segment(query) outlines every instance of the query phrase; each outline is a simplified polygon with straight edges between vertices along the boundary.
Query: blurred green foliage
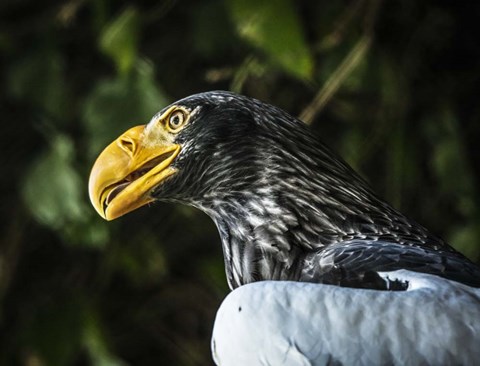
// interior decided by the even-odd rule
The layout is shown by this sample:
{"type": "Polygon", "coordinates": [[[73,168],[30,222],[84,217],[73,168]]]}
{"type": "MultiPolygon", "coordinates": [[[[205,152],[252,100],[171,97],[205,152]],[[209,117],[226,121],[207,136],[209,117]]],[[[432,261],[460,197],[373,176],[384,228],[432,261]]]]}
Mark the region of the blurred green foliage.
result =
{"type": "Polygon", "coordinates": [[[173,100],[204,90],[229,89],[268,101],[312,123],[312,129],[370,181],[378,193],[476,261],[480,259],[479,159],[480,117],[480,48],[475,33],[480,6],[472,3],[459,4],[446,1],[292,1],[188,0],[142,1],[72,0],[62,1],[4,0],[0,5],[0,21],[2,148],[0,278],[0,365],[211,365],[209,342],[215,311],[227,291],[218,233],[208,217],[192,208],[157,204],[110,223],[103,222],[90,205],[87,194],[88,171],[102,148],[127,128],[147,122],[153,114],[173,100]]]}
{"type": "Polygon", "coordinates": [[[106,54],[111,56],[117,67],[118,72],[123,75],[127,74],[131,69],[137,56],[139,25],[139,17],[138,12],[135,8],[131,7],[125,10],[117,17],[107,24],[100,37],[99,45],[101,50],[106,54]]]}
{"type": "Polygon", "coordinates": [[[272,61],[280,66],[294,77],[308,79],[312,76],[313,68],[313,57],[303,35],[303,29],[293,3],[289,0],[279,0],[275,1],[263,0],[229,0],[228,4],[232,19],[238,35],[267,54],[272,61]]]}

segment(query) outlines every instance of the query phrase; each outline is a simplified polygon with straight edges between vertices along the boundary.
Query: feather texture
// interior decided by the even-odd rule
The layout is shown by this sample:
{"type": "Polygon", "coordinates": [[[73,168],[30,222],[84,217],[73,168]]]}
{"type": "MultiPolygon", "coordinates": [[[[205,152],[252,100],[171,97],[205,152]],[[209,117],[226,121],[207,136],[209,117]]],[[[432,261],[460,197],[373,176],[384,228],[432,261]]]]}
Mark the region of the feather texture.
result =
{"type": "Polygon", "coordinates": [[[157,187],[152,194],[158,200],[179,202],[197,207],[210,215],[217,225],[222,241],[228,282],[232,289],[247,283],[264,280],[284,280],[338,284],[344,286],[375,287],[378,281],[361,281],[375,271],[404,269],[435,274],[473,286],[480,286],[480,269],[461,254],[413,220],[406,217],[374,194],[366,182],[340,158],[314,136],[305,124],[280,109],[254,99],[227,92],[209,92],[191,96],[173,104],[196,112],[189,123],[174,140],[183,147],[173,165],[179,172],[157,187]]]}
{"type": "MultiPolygon", "coordinates": [[[[187,125],[170,141],[182,147],[172,165],[175,172],[152,190],[151,196],[158,200],[178,202],[202,209],[216,222],[222,242],[228,283],[233,290],[218,310],[211,346],[215,361],[218,365],[424,365],[474,364],[480,357],[480,268],[438,237],[376,196],[366,182],[341,159],[315,137],[305,124],[276,107],[228,92],[210,92],[191,96],[173,104],[192,112],[187,125]]],[[[154,133],[158,114],[144,130],[150,135],[154,133]]]]}

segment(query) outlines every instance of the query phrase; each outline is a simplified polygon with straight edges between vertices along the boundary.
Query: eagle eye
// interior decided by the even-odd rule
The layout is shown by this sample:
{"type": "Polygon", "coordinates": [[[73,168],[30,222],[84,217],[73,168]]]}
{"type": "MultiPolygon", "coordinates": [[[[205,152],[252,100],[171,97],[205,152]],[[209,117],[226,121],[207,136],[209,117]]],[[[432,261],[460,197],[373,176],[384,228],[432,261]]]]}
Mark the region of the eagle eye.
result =
{"type": "Polygon", "coordinates": [[[172,112],[168,118],[168,122],[167,126],[171,132],[178,132],[179,129],[183,126],[187,119],[185,114],[184,112],[180,110],[175,110],[177,111],[172,112]]]}

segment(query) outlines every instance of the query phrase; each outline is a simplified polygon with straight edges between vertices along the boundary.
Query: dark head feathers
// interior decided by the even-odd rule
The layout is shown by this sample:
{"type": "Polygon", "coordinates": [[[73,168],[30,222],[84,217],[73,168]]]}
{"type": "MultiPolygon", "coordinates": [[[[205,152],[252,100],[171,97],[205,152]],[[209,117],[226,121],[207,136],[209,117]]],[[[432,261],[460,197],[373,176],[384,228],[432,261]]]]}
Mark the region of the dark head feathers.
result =
{"type": "MultiPolygon", "coordinates": [[[[318,273],[323,273],[326,253],[331,258],[335,257],[326,248],[339,248],[340,253],[351,251],[351,246],[342,249],[342,245],[353,241],[366,244],[356,246],[358,262],[351,267],[371,272],[377,270],[374,263],[387,263],[377,258],[369,263],[367,259],[388,254],[388,269],[409,269],[435,273],[461,281],[463,273],[467,283],[480,285],[478,268],[425,228],[400,213],[374,194],[366,182],[339,157],[317,139],[304,123],[278,108],[254,99],[228,92],[214,91],[191,96],[173,103],[193,111],[191,120],[175,139],[182,149],[174,164],[178,172],[154,190],[156,199],[180,202],[200,208],[212,217],[218,226],[222,239],[229,282],[232,288],[247,282],[265,279],[287,279],[322,282],[318,273]],[[433,250],[441,250],[433,262],[426,257],[424,267],[417,264],[433,250]],[[461,261],[470,267],[468,274],[461,271],[461,261]],[[449,263],[448,271],[442,270],[442,260],[449,263]],[[429,249],[408,251],[408,247],[429,249]],[[440,264],[430,265],[441,257],[440,264]],[[450,254],[455,259],[447,260],[450,254]]],[[[346,264],[339,264],[335,268],[347,271],[352,278],[362,278],[361,273],[352,273],[346,264]]]]}

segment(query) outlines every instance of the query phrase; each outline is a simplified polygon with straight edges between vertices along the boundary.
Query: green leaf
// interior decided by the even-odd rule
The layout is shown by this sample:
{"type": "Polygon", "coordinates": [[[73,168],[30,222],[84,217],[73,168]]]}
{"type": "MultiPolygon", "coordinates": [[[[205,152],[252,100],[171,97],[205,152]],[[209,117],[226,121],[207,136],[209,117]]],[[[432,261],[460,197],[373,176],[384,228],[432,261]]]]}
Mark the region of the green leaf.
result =
{"type": "Polygon", "coordinates": [[[301,79],[310,79],[313,72],[313,58],[305,40],[300,20],[291,1],[287,0],[270,1],[266,0],[228,0],[230,14],[239,35],[247,41],[267,54],[273,62],[279,65],[290,74],[301,79]]]}
{"type": "Polygon", "coordinates": [[[104,53],[112,58],[116,65],[118,72],[122,75],[128,74],[131,70],[137,57],[137,50],[139,35],[139,16],[137,10],[132,7],[128,8],[121,14],[106,26],[100,37],[100,48],[104,53]]]}
{"type": "Polygon", "coordinates": [[[39,222],[58,232],[63,238],[66,244],[102,248],[109,239],[109,231],[106,223],[97,219],[87,200],[87,182],[83,180],[73,164],[74,154],[74,145],[70,138],[59,133],[51,132],[52,140],[48,151],[40,155],[27,172],[22,189],[22,198],[34,218],[39,222]]]}
{"type": "Polygon", "coordinates": [[[80,222],[85,221],[86,216],[86,203],[81,198],[86,186],[72,165],[74,151],[73,142],[65,135],[58,134],[52,139],[50,150],[39,157],[32,167],[27,172],[22,192],[23,198],[34,217],[43,224],[57,230],[61,228],[66,224],[73,221],[80,222]]]}
{"type": "Polygon", "coordinates": [[[104,333],[101,320],[96,311],[93,308],[89,307],[85,309],[85,315],[83,325],[83,343],[90,356],[92,366],[124,366],[127,364],[111,353],[109,349],[107,339],[104,333]]]}
{"type": "Polygon", "coordinates": [[[83,120],[89,134],[89,156],[93,159],[104,147],[125,130],[136,125],[147,123],[154,114],[167,104],[167,99],[155,84],[153,65],[143,60],[136,63],[132,73],[128,78],[119,77],[99,82],[88,97],[84,109],[83,120]]]}

